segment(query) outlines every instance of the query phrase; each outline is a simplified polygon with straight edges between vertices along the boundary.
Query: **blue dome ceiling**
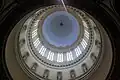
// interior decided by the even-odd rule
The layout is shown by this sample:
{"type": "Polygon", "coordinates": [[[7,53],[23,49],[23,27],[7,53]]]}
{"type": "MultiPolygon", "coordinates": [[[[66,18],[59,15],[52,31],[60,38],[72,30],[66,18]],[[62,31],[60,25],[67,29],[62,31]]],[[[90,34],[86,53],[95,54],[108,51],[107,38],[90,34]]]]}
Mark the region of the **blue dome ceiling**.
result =
{"type": "Polygon", "coordinates": [[[79,24],[74,16],[73,16],[69,13],[65,11],[57,11],[53,13],[46,18],[42,27],[43,27],[43,31],[42,29],[43,35],[46,40],[47,41],[51,44],[57,47],[63,47],[72,45],[77,39],[79,35],[80,29],[79,24]]]}

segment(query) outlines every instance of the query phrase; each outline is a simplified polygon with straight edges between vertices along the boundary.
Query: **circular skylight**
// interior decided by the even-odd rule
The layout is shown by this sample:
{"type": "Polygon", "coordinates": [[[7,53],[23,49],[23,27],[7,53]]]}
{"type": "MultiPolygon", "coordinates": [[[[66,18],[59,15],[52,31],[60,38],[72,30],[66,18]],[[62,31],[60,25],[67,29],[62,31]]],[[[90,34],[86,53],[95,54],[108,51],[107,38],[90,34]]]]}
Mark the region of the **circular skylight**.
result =
{"type": "Polygon", "coordinates": [[[59,11],[55,12],[49,15],[45,20],[43,26],[43,30],[42,28],[43,35],[46,40],[49,43],[57,47],[64,47],[72,45],[77,39],[79,35],[79,32],[80,28],[78,23],[74,16],[73,16],[69,13],[65,11],[59,11]]]}

